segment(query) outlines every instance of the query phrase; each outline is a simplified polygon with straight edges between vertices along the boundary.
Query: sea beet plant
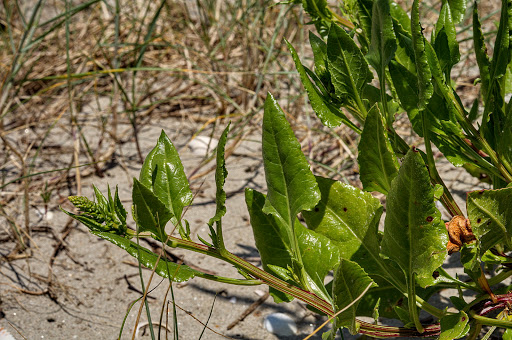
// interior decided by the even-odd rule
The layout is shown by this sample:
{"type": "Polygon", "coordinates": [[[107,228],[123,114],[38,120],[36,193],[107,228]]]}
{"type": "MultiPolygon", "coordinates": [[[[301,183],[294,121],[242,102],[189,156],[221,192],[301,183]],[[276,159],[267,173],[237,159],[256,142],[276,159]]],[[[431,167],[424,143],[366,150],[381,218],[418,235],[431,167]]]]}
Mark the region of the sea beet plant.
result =
{"type": "Polygon", "coordinates": [[[268,284],[275,301],[303,300],[316,312],[332,317],[332,331],[324,336],[333,338],[340,328],[378,338],[403,336],[477,339],[483,326],[490,326],[486,339],[498,327],[507,329],[502,338],[512,338],[511,327],[512,289],[500,283],[512,275],[512,185],[512,102],[505,100],[512,81],[511,65],[512,0],[503,0],[492,56],[488,56],[479,18],[477,3],[473,4],[472,24],[474,51],[480,72],[477,85],[481,96],[468,111],[452,85],[451,71],[461,58],[456,27],[466,12],[466,0],[444,0],[430,39],[424,37],[420,19],[419,1],[415,0],[409,13],[390,0],[349,0],[342,3],[343,18],[334,13],[323,0],[302,0],[320,36],[309,34],[314,57],[314,69],[304,66],[290,43],[290,52],[313,109],[327,127],[345,124],[360,135],[358,160],[363,190],[331,179],[314,176],[278,102],[269,93],[264,106],[262,149],[267,186],[266,195],[247,187],[245,197],[263,269],[258,268],[231,253],[224,245],[222,219],[226,211],[223,186],[227,176],[224,157],[228,128],[222,134],[217,150],[216,188],[217,210],[209,222],[210,240],[192,241],[187,221],[182,218],[184,208],[192,203],[192,194],[176,149],[163,131],[156,146],[147,156],[138,179],[134,179],[132,211],[137,230],[127,228],[125,211],[116,192],[105,195],[95,189],[96,202],[83,197],[69,197],[80,213],[67,213],[86,225],[92,233],[124,249],[147,267],[174,282],[186,281],[195,276],[238,285],[268,284]],[[133,240],[137,238],[152,238],[169,246],[195,251],[232,264],[241,274],[240,278],[218,277],[168,261],[133,240]],[[466,217],[449,192],[436,168],[432,144],[454,165],[466,168],[469,173],[492,184],[492,188],[467,193],[466,217]],[[424,148],[411,148],[394,129],[395,115],[406,113],[415,132],[424,139],[424,148]],[[461,266],[470,279],[463,281],[448,274],[442,266],[448,255],[460,251],[461,266]],[[455,288],[459,293],[451,297],[452,308],[441,310],[428,303],[431,295],[445,288],[455,288]],[[383,316],[402,320],[405,327],[391,327],[359,321],[358,316],[383,316]],[[379,231],[383,208],[373,191],[386,195],[386,213],[383,231],[379,231]],[[436,204],[438,200],[453,217],[444,222],[436,204]],[[420,309],[432,315],[431,322],[423,324],[419,317],[420,309]],[[169,222],[179,230],[180,238],[165,231],[169,222]],[[333,273],[333,280],[324,285],[328,273],[333,273]],[[494,275],[485,274],[489,267],[494,275]]]}

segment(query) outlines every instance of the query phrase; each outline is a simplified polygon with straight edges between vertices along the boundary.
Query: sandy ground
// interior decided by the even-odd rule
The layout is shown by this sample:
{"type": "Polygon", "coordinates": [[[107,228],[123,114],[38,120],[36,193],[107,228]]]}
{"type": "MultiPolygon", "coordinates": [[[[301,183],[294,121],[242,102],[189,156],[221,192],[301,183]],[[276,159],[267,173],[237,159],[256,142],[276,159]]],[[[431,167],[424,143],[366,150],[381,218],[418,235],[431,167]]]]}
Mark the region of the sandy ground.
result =
{"type": "MultiPolygon", "coordinates": [[[[65,250],[59,253],[52,267],[54,278],[52,294],[34,295],[23,293],[19,288],[32,292],[45,291],[50,259],[57,242],[46,232],[34,232],[35,253],[33,258],[1,263],[0,307],[4,316],[0,321],[0,326],[9,330],[16,338],[41,339],[116,339],[124,317],[128,314],[122,338],[131,338],[139,308],[139,303],[128,313],[130,303],[140,296],[140,280],[135,260],[122,250],[88,233],[87,228],[72,222],[71,232],[65,243],[65,250]],[[15,327],[21,335],[16,334],[15,327]]],[[[207,329],[202,339],[221,339],[224,335],[237,339],[276,339],[261,326],[264,315],[280,312],[290,315],[299,325],[299,339],[309,334],[320,321],[299,302],[277,305],[269,299],[244,321],[227,332],[226,327],[232,322],[268,288],[263,286],[237,287],[196,278],[185,284],[174,286],[175,301],[183,310],[177,310],[180,339],[197,339],[204,328],[198,320],[205,322],[212,310],[212,315],[208,324],[218,335],[207,329]]],[[[260,159],[260,144],[256,141],[245,141],[227,161],[229,174],[226,186],[228,212],[224,219],[224,227],[228,249],[240,256],[260,264],[245,206],[243,190],[246,186],[262,190],[264,186],[263,168],[260,159]]],[[[208,230],[206,223],[215,211],[215,188],[212,173],[203,180],[197,181],[192,185],[193,191],[198,193],[193,204],[186,213],[194,237],[198,234],[207,240],[208,230]]],[[[139,165],[124,169],[120,166],[113,167],[103,179],[92,177],[83,183],[83,195],[92,197],[91,183],[105,192],[108,183],[112,186],[119,185],[121,198],[127,208],[131,199],[131,177],[138,176],[139,165]]],[[[153,147],[162,127],[180,149],[190,136],[180,135],[180,121],[169,119],[154,126],[149,126],[140,131],[144,155],[153,147]]],[[[183,257],[186,262],[221,275],[238,275],[231,266],[191,252],[172,250],[173,254],[183,257]]],[[[155,276],[149,300],[153,321],[158,322],[168,285],[166,280],[155,276]]],[[[38,229],[51,228],[59,235],[68,222],[68,218],[56,208],[50,211],[51,219],[39,218],[38,229]]],[[[181,155],[185,168],[190,173],[202,158],[183,147],[181,155]]],[[[136,158],[133,144],[125,144],[123,152],[127,159],[136,158]]],[[[13,244],[1,243],[0,253],[5,256],[13,244]]],[[[144,281],[148,280],[151,271],[144,270],[144,281]]],[[[146,312],[142,312],[141,324],[147,321],[146,312]]],[[[70,208],[69,203],[63,203],[64,208],[70,208]]]]}
{"type": "MultiPolygon", "coordinates": [[[[57,242],[48,232],[34,232],[34,257],[1,263],[0,308],[3,313],[0,324],[18,339],[117,339],[125,314],[127,316],[122,339],[132,338],[139,307],[138,303],[128,312],[129,304],[140,297],[140,280],[135,260],[120,249],[88,233],[86,228],[73,222],[63,250],[58,254],[52,267],[53,275],[51,294],[31,295],[26,292],[45,292],[50,260],[57,242]]],[[[200,322],[205,322],[212,313],[202,339],[220,339],[226,336],[235,339],[275,339],[279,338],[263,329],[263,318],[270,313],[280,312],[289,315],[298,323],[299,333],[294,339],[302,339],[323,321],[306,309],[303,303],[296,301],[289,304],[276,304],[269,299],[252,314],[230,330],[225,329],[268,289],[263,286],[237,287],[196,278],[187,283],[174,285],[174,298],[180,308],[177,312],[180,339],[198,339],[204,328],[200,322]]],[[[228,196],[224,227],[228,250],[260,266],[254,242],[242,191],[246,186],[265,191],[259,135],[253,139],[244,141],[227,162],[228,178],[225,188],[228,196]]],[[[193,236],[200,235],[206,239],[208,234],[206,223],[215,211],[213,172],[192,184],[192,190],[198,194],[184,217],[190,221],[193,236]]],[[[202,158],[184,146],[190,137],[181,132],[186,131],[179,120],[170,118],[144,128],[141,132],[143,153],[147,154],[154,144],[162,126],[180,151],[187,174],[191,172],[202,158]]],[[[103,178],[91,177],[83,181],[84,195],[92,198],[92,182],[105,192],[108,183],[112,186],[119,185],[121,198],[128,208],[130,202],[131,188],[130,178],[138,175],[139,165],[122,166],[114,165],[103,178]]],[[[477,184],[476,180],[445,163],[441,168],[442,175],[454,191],[460,204],[464,206],[465,193],[477,184]]],[[[182,256],[185,262],[222,275],[237,276],[236,271],[230,266],[202,255],[174,249],[173,255],[182,256]]],[[[148,299],[153,321],[157,323],[163,309],[167,308],[170,295],[165,299],[168,283],[156,276],[148,299]]],[[[61,236],[69,219],[56,206],[50,210],[52,218],[39,218],[38,229],[49,228],[61,236]]],[[[127,142],[121,150],[126,159],[136,159],[134,145],[127,142]]],[[[448,258],[451,272],[461,273],[457,256],[448,258]]],[[[448,301],[443,295],[432,298],[435,304],[442,305],[448,301]]],[[[12,244],[0,243],[0,253],[5,256],[12,244]]],[[[144,282],[148,280],[151,271],[143,270],[144,282]]],[[[143,310],[140,325],[147,322],[146,314],[143,310]]],[[[138,337],[149,337],[148,333],[142,329],[138,337]]],[[[70,209],[70,204],[64,201],[63,206],[70,209]]],[[[172,312],[168,324],[172,325],[172,312]]]]}

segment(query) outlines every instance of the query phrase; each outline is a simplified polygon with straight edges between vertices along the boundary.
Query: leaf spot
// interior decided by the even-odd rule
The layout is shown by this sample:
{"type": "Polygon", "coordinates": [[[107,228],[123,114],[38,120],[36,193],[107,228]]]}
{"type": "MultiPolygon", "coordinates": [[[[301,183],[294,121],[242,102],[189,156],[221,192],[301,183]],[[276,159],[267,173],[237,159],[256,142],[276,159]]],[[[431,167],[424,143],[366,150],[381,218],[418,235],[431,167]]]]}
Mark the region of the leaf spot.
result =
{"type": "Polygon", "coordinates": [[[477,223],[481,223],[481,218],[478,218],[477,221],[477,223]]]}
{"type": "Polygon", "coordinates": [[[426,221],[430,223],[431,222],[433,221],[433,217],[432,216],[428,216],[426,219],[426,221]]]}
{"type": "Polygon", "coordinates": [[[432,275],[433,278],[436,279],[438,278],[440,274],[439,273],[438,271],[434,271],[432,275]]]}
{"type": "Polygon", "coordinates": [[[345,207],[343,209],[344,212],[347,212],[348,209],[345,207]]]}
{"type": "Polygon", "coordinates": [[[320,209],[317,207],[315,207],[314,210],[315,212],[319,212],[320,209]]]}

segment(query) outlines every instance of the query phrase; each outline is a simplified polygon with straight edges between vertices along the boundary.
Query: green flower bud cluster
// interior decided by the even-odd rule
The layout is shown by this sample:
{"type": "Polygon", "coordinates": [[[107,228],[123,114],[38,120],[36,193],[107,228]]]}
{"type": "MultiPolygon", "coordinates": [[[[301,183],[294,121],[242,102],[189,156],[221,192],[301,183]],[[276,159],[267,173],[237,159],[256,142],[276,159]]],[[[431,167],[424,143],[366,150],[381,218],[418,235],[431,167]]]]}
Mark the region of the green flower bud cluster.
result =
{"type": "Polygon", "coordinates": [[[91,218],[95,221],[99,223],[104,223],[106,219],[103,212],[96,203],[83,196],[69,196],[68,198],[71,203],[78,209],[80,213],[86,215],[91,218]]]}

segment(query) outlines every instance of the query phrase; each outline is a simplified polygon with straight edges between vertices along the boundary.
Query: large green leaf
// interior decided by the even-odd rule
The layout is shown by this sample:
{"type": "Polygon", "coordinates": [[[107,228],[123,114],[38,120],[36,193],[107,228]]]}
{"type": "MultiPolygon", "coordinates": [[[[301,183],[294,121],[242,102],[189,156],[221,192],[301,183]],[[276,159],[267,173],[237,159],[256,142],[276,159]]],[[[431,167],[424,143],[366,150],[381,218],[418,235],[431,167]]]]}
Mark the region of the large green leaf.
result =
{"type": "Polygon", "coordinates": [[[360,171],[360,177],[365,191],[378,191],[387,195],[392,181],[398,172],[398,162],[394,154],[382,121],[381,115],[376,104],[369,110],[358,148],[358,160],[360,171]]]}
{"type": "Polygon", "coordinates": [[[332,127],[339,126],[342,122],[356,130],[360,130],[339,110],[332,110],[330,104],[322,97],[320,93],[310,80],[295,50],[291,44],[287,42],[288,47],[291,53],[302,83],[307,93],[313,109],[324,125],[328,127],[332,127]]]}
{"type": "Polygon", "coordinates": [[[433,284],[435,279],[431,275],[443,262],[446,256],[446,245],[448,237],[444,224],[441,220],[441,215],[434,203],[434,192],[427,169],[419,152],[412,150],[407,153],[397,176],[393,182],[387,198],[387,210],[384,233],[382,243],[382,254],[398,263],[398,264],[410,279],[415,273],[419,284],[423,287],[433,284]]]}
{"type": "MultiPolygon", "coordinates": [[[[246,189],[245,196],[255,240],[256,246],[260,253],[263,266],[266,271],[271,273],[275,272],[272,268],[279,267],[285,270],[292,267],[293,263],[292,260],[293,254],[291,250],[290,243],[288,236],[287,227],[280,219],[272,215],[263,213],[263,209],[265,202],[265,195],[250,189],[246,189]]],[[[323,285],[323,281],[328,272],[337,266],[340,260],[340,251],[337,244],[324,235],[308,229],[301,224],[298,219],[295,219],[294,226],[305,270],[318,288],[323,285]]],[[[284,301],[290,301],[292,298],[281,292],[271,289],[272,294],[277,302],[284,301]]]]}
{"type": "Polygon", "coordinates": [[[172,143],[163,130],[156,145],[148,155],[145,160],[140,172],[139,180],[145,187],[150,189],[159,199],[174,215],[172,222],[176,224],[181,219],[181,215],[184,207],[190,204],[193,198],[185,172],[177,151],[172,143]]]}
{"type": "Polygon", "coordinates": [[[474,191],[468,194],[467,203],[467,209],[473,232],[480,242],[480,255],[497,243],[505,243],[511,250],[512,218],[512,188],[506,188],[497,190],[488,190],[474,191]]]}
{"type": "Polygon", "coordinates": [[[367,58],[370,63],[376,70],[381,84],[384,82],[385,72],[386,68],[390,61],[392,59],[397,48],[396,38],[393,28],[393,22],[390,13],[390,7],[389,0],[376,0],[373,5],[372,14],[372,27],[371,42],[369,51],[367,58]]]}
{"type": "Polygon", "coordinates": [[[138,231],[149,231],[153,233],[162,241],[166,240],[165,226],[173,215],[167,207],[154,193],[153,191],[148,188],[136,179],[134,177],[133,191],[132,189],[133,211],[133,216],[138,226],[138,231]]]}
{"type": "Polygon", "coordinates": [[[412,42],[414,51],[416,67],[418,77],[419,99],[419,108],[423,110],[426,106],[433,93],[433,86],[431,81],[432,75],[425,51],[425,39],[422,32],[423,31],[419,19],[419,0],[414,0],[414,1],[411,13],[411,22],[412,42]]]}
{"type": "MultiPolygon", "coordinates": [[[[365,192],[346,184],[321,177],[317,177],[318,184],[323,198],[312,212],[305,211],[302,213],[309,229],[325,236],[338,244],[341,258],[356,261],[371,275],[378,275],[388,279],[390,270],[379,254],[380,250],[378,230],[379,221],[382,213],[382,207],[378,199],[374,198],[370,193],[365,192]]],[[[396,280],[400,282],[400,273],[398,273],[396,280]]]]}
{"type": "Polygon", "coordinates": [[[171,280],[175,282],[184,282],[194,277],[198,272],[185,265],[181,265],[174,262],[167,261],[162,257],[154,268],[159,256],[149,250],[126,238],[121,236],[106,232],[99,232],[91,231],[91,233],[100,237],[127,251],[130,255],[134,257],[144,266],[150,269],[155,269],[155,272],[162,277],[173,279],[171,280]]]}
{"type": "Polygon", "coordinates": [[[346,31],[337,25],[333,24],[330,31],[327,43],[328,67],[333,85],[335,89],[336,96],[345,103],[350,99],[360,103],[361,94],[365,85],[372,80],[373,77],[366,60],[360,49],[346,31]]]}
{"type": "MultiPolygon", "coordinates": [[[[250,221],[254,236],[256,247],[259,252],[264,270],[270,273],[274,273],[269,266],[276,266],[285,269],[292,266],[292,253],[290,247],[290,242],[288,232],[282,222],[276,217],[272,215],[264,214],[262,210],[265,203],[265,196],[257,191],[247,188],[245,192],[245,198],[250,217],[250,221]]],[[[270,292],[276,302],[290,301],[294,298],[270,287],[270,292]]]]}
{"type": "Polygon", "coordinates": [[[346,309],[337,316],[336,321],[336,327],[347,327],[351,334],[358,334],[358,328],[356,322],[356,312],[361,296],[367,289],[376,285],[375,283],[361,267],[355,262],[342,259],[334,275],[334,279],[332,291],[335,312],[346,309]],[[351,303],[352,305],[347,308],[351,303]]]}
{"type": "MultiPolygon", "coordinates": [[[[419,151],[413,149],[408,152],[399,171],[398,176],[393,180],[390,192],[387,197],[387,208],[384,233],[381,245],[381,255],[394,261],[401,267],[406,277],[408,296],[415,296],[416,280],[422,288],[434,284],[433,272],[442,264],[446,256],[446,250],[445,245],[448,239],[444,224],[441,220],[441,215],[435,205],[434,190],[430,183],[430,177],[419,151]]],[[[419,318],[415,299],[408,299],[409,315],[419,332],[424,331],[419,318]]]]}
{"type": "Polygon", "coordinates": [[[298,251],[293,229],[294,222],[298,213],[303,210],[310,210],[316,206],[321,196],[314,176],[311,172],[309,165],[292,130],[276,100],[269,93],[265,103],[262,138],[264,167],[268,191],[267,197],[263,212],[272,214],[282,220],[287,228],[293,252],[298,251]]]}

